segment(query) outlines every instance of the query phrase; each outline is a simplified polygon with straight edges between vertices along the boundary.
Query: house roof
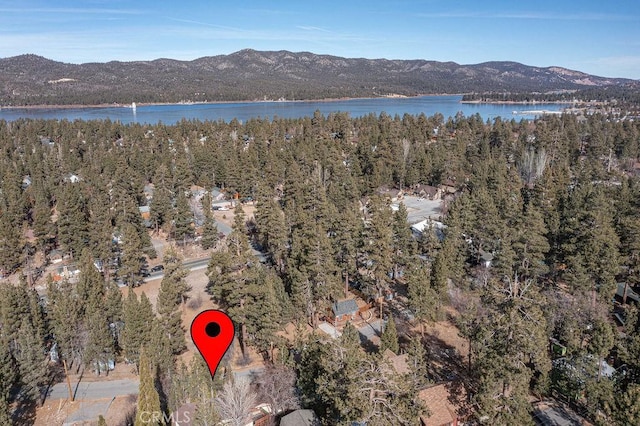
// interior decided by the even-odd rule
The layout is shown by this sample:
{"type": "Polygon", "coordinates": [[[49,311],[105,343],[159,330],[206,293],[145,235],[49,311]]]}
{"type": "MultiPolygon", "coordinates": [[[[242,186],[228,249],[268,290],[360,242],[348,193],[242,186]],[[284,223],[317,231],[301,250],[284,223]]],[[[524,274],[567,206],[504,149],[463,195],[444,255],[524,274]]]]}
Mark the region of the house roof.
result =
{"type": "Polygon", "coordinates": [[[439,191],[439,188],[433,186],[427,185],[418,185],[416,188],[416,192],[419,193],[423,192],[428,195],[432,196],[436,195],[439,191]]]}
{"type": "Polygon", "coordinates": [[[304,410],[296,410],[286,415],[281,419],[280,424],[282,426],[312,426],[319,425],[319,421],[314,411],[312,410],[306,409],[304,410]]]}
{"type": "Polygon", "coordinates": [[[490,262],[494,259],[494,255],[492,253],[484,251],[485,250],[480,250],[480,258],[481,258],[483,262],[490,262]]]}
{"type": "Polygon", "coordinates": [[[391,363],[392,368],[399,374],[406,374],[410,373],[410,369],[408,363],[407,364],[408,358],[408,354],[397,355],[387,348],[383,353],[383,358],[391,363]]]}
{"type": "Polygon", "coordinates": [[[411,225],[411,229],[421,233],[426,229],[430,227],[436,230],[443,230],[447,228],[447,226],[441,222],[429,219],[426,219],[411,225]]]}
{"type": "Polygon", "coordinates": [[[148,206],[139,206],[139,209],[140,213],[149,213],[150,211],[150,207],[148,206]]]}
{"type": "Polygon", "coordinates": [[[347,299],[343,300],[337,302],[332,305],[332,310],[335,316],[340,316],[348,314],[355,314],[358,310],[357,302],[353,299],[347,299]]]}
{"type": "MultiPolygon", "coordinates": [[[[460,408],[455,402],[450,391],[445,384],[439,384],[424,389],[419,392],[418,396],[425,404],[431,414],[421,416],[422,423],[426,426],[442,426],[451,424],[459,417],[458,413],[460,408]]],[[[460,389],[456,389],[456,393],[455,397],[463,401],[466,399],[466,392],[462,386],[460,389]]]]}
{"type": "MultiPolygon", "coordinates": [[[[636,302],[640,302],[640,295],[639,295],[629,287],[627,289],[627,298],[636,302]]],[[[616,295],[620,297],[620,298],[624,297],[625,283],[623,282],[618,282],[617,285],[617,290],[616,295]]]]}
{"type": "Polygon", "coordinates": [[[381,186],[375,191],[379,194],[388,196],[392,198],[398,197],[402,192],[401,190],[394,188],[390,188],[386,186],[381,186]]]}

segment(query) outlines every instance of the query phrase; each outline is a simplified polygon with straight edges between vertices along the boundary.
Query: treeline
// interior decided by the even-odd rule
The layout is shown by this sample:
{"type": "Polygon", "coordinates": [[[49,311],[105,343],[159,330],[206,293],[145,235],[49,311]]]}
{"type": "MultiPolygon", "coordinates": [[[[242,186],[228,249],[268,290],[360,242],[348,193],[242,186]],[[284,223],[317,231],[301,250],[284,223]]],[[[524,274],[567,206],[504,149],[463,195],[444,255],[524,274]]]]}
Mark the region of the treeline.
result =
{"type": "MultiPolygon", "coordinates": [[[[146,203],[143,186],[154,183],[151,217],[152,231],[162,229],[175,240],[187,240],[194,232],[189,196],[191,186],[217,187],[257,202],[255,218],[247,222],[241,205],[236,209],[234,229],[211,258],[208,292],[235,321],[242,351],[250,344],[270,358],[274,348],[280,348],[276,362],[295,370],[302,406],[312,407],[329,424],[361,421],[412,424],[422,409],[415,397],[417,389],[438,377],[420,335],[386,338],[384,348],[409,351],[415,359],[410,378],[392,375],[378,354],[361,355],[355,331],[347,328],[342,338],[326,345],[300,338],[293,346],[276,334],[287,322],[316,325],[349,286],[356,286],[367,298],[378,299],[399,285],[407,287],[410,307],[420,323],[444,317],[446,305],[454,307],[460,332],[469,341],[470,353],[464,376],[480,417],[494,424],[529,424],[529,394],[577,393],[589,414],[613,423],[635,409],[640,369],[637,336],[640,319],[636,310],[625,309],[626,334],[616,333],[610,315],[617,282],[637,283],[640,184],[629,173],[640,154],[640,124],[631,121],[617,122],[596,113],[580,123],[571,114],[521,122],[466,117],[369,115],[361,118],[317,113],[309,118],[218,122],[183,121],[173,126],[129,124],[107,121],[58,121],[24,120],[0,123],[0,160],[2,176],[0,212],[0,266],[5,274],[31,270],[35,253],[60,249],[80,262],[79,282],[50,282],[45,304],[25,285],[2,285],[0,328],[4,365],[17,365],[3,372],[0,412],[7,418],[14,400],[37,400],[50,372],[44,365],[44,349],[56,343],[61,357],[74,365],[100,369],[110,358],[139,364],[141,347],[158,373],[164,410],[176,410],[182,402],[195,400],[181,381],[188,373],[174,361],[185,346],[179,311],[187,290],[177,256],[164,256],[167,268],[155,312],[146,297],[121,299],[110,275],[98,273],[93,262],[111,263],[117,247],[120,277],[134,287],[145,258],[154,255],[137,207],[146,203]],[[456,200],[445,200],[445,239],[441,241],[428,231],[417,241],[408,230],[406,208],[391,211],[388,200],[375,194],[380,186],[409,188],[417,184],[436,185],[453,181],[459,191],[456,200]],[[567,362],[584,364],[585,377],[573,378],[550,361],[549,337],[564,347],[567,362]],[[626,374],[609,378],[601,377],[597,361],[612,356],[617,364],[626,364],[626,374]],[[269,259],[264,266],[251,254],[250,243],[259,244],[269,259]],[[374,386],[375,399],[361,392],[374,386]],[[481,266],[490,257],[491,268],[481,266]]],[[[221,389],[210,383],[211,394],[196,396],[209,402],[221,389]]]]}
{"type": "Polygon", "coordinates": [[[635,107],[634,110],[640,105],[640,91],[632,87],[618,87],[610,86],[608,87],[596,87],[584,89],[566,91],[538,93],[536,92],[484,92],[470,93],[463,95],[463,101],[502,102],[534,102],[538,103],[551,102],[582,103],[587,103],[593,101],[612,103],[620,107],[635,107]]]}

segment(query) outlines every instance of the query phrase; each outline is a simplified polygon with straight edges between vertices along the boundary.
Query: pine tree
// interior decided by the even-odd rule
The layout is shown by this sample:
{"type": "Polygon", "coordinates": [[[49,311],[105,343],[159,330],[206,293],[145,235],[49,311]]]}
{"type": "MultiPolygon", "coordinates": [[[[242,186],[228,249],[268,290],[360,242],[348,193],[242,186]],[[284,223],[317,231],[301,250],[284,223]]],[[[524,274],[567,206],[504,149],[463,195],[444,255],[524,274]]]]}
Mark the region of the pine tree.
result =
{"type": "Polygon", "coordinates": [[[159,166],[153,178],[154,188],[153,197],[150,204],[150,208],[151,220],[154,225],[156,232],[162,227],[170,222],[173,215],[172,212],[172,205],[173,193],[171,189],[170,177],[165,164],[159,166]]]}
{"type": "Polygon", "coordinates": [[[153,425],[164,425],[164,417],[162,414],[159,395],[155,385],[155,379],[151,363],[146,355],[144,349],[140,353],[139,377],[140,377],[136,416],[134,426],[153,425]]]}
{"type": "Polygon", "coordinates": [[[141,276],[141,269],[143,265],[144,257],[142,250],[143,248],[141,240],[135,226],[129,223],[124,223],[122,230],[122,265],[119,271],[120,275],[131,288],[137,286],[141,276]]]}
{"type": "Polygon", "coordinates": [[[545,377],[551,368],[547,352],[538,349],[547,345],[546,322],[542,309],[543,302],[532,280],[520,281],[514,278],[502,283],[493,282],[487,286],[482,299],[486,315],[476,333],[472,333],[471,348],[476,357],[473,367],[477,383],[477,399],[480,416],[488,416],[492,422],[502,424],[515,423],[519,424],[530,423],[531,419],[529,412],[530,406],[528,402],[530,386],[534,384],[533,376],[545,377]]]}
{"type": "Polygon", "coordinates": [[[62,358],[70,362],[80,359],[82,353],[83,341],[82,331],[84,331],[82,304],[78,299],[75,293],[73,285],[66,281],[62,281],[58,283],[50,282],[48,288],[48,295],[50,302],[48,306],[48,316],[55,339],[58,346],[58,350],[62,358]]]}
{"type": "Polygon", "coordinates": [[[392,316],[390,316],[382,333],[380,341],[380,345],[379,352],[384,354],[384,351],[388,349],[395,354],[399,354],[399,348],[398,337],[396,328],[395,321],[392,316]]]}
{"type": "Polygon", "coordinates": [[[11,274],[18,268],[22,261],[23,243],[20,232],[22,228],[13,226],[8,213],[5,212],[0,214],[0,269],[5,274],[11,274]]]}
{"type": "Polygon", "coordinates": [[[335,254],[336,266],[342,273],[344,277],[345,294],[348,289],[350,280],[354,280],[357,272],[357,260],[358,252],[357,248],[358,240],[358,236],[362,234],[363,226],[362,221],[358,216],[358,207],[354,202],[345,207],[336,217],[336,219],[332,226],[333,232],[336,235],[331,240],[335,254]]]}
{"type": "Polygon", "coordinates": [[[246,328],[247,322],[247,309],[251,299],[251,295],[257,291],[254,269],[251,265],[255,260],[249,250],[249,245],[246,230],[244,215],[242,208],[239,204],[235,210],[234,223],[231,234],[226,238],[227,245],[223,250],[214,252],[209,265],[208,274],[209,279],[208,290],[213,297],[230,316],[234,322],[240,329],[239,337],[243,353],[246,351],[247,332],[246,328]]]}
{"type": "Polygon", "coordinates": [[[370,206],[371,218],[369,224],[365,230],[366,236],[363,242],[364,246],[363,249],[366,259],[366,264],[371,281],[367,286],[369,295],[378,298],[383,297],[386,290],[388,290],[390,279],[389,275],[392,270],[393,251],[393,231],[391,225],[392,213],[387,199],[383,199],[378,196],[374,196],[370,201],[370,206]]]}
{"type": "Polygon", "coordinates": [[[193,214],[189,205],[189,201],[183,191],[179,191],[176,198],[176,204],[173,217],[173,230],[172,234],[174,239],[177,241],[185,241],[192,238],[194,234],[193,219],[193,214]]]}
{"type": "Polygon", "coordinates": [[[6,339],[6,335],[5,336],[0,337],[0,402],[3,401],[8,404],[10,400],[11,391],[13,387],[17,382],[18,377],[15,360],[11,352],[9,343],[6,339]]]}
{"type": "Polygon", "coordinates": [[[156,309],[159,317],[158,319],[159,325],[165,339],[169,344],[172,355],[177,355],[186,349],[186,344],[182,325],[181,312],[179,308],[184,301],[186,294],[189,289],[185,281],[187,273],[183,268],[181,261],[173,248],[169,248],[166,252],[164,257],[165,265],[164,275],[160,287],[156,309]]]}
{"type": "Polygon", "coordinates": [[[219,233],[215,219],[213,215],[211,204],[211,198],[209,193],[206,193],[202,200],[204,215],[204,222],[200,244],[202,248],[206,250],[215,247],[219,239],[219,233]]]}
{"type": "Polygon", "coordinates": [[[422,341],[419,337],[414,337],[410,342],[407,351],[411,378],[417,388],[422,388],[429,384],[429,364],[427,358],[427,354],[422,341]]]}
{"type": "Polygon", "coordinates": [[[123,326],[123,303],[122,294],[117,285],[113,282],[108,282],[106,289],[106,293],[103,304],[104,308],[104,314],[114,339],[114,342],[116,350],[120,347],[120,336],[123,326]]]}
{"type": "Polygon", "coordinates": [[[408,224],[408,213],[404,203],[400,203],[398,210],[393,213],[393,222],[392,226],[393,234],[393,277],[398,278],[400,270],[404,270],[410,263],[412,258],[415,253],[415,242],[408,224]]]}
{"type": "Polygon", "coordinates": [[[88,219],[89,218],[87,209],[86,200],[81,191],[81,183],[72,184],[67,182],[61,189],[56,207],[58,212],[58,219],[57,223],[58,231],[58,239],[62,248],[74,256],[79,256],[89,240],[88,219]]]}
{"type": "Polygon", "coordinates": [[[85,248],[83,250],[79,260],[80,266],[80,274],[79,279],[76,285],[76,291],[78,299],[82,302],[83,313],[87,305],[101,305],[104,294],[104,279],[98,271],[94,264],[94,260],[92,254],[89,249],[85,248]]]}
{"type": "Polygon", "coordinates": [[[152,327],[155,321],[155,316],[153,312],[151,304],[144,292],[141,295],[139,300],[133,291],[129,289],[129,294],[123,305],[123,317],[124,327],[121,334],[121,342],[125,358],[129,361],[138,365],[140,357],[140,349],[148,345],[151,340],[152,327]]]}
{"type": "Polygon", "coordinates": [[[46,357],[43,344],[30,322],[25,318],[22,323],[17,344],[16,357],[22,388],[27,396],[33,401],[40,405],[44,402],[42,396],[41,387],[48,381],[48,370],[46,361],[46,357]]]}
{"type": "Polygon", "coordinates": [[[87,342],[84,349],[84,362],[86,366],[93,366],[95,371],[99,376],[103,371],[108,373],[108,364],[115,359],[114,337],[110,329],[108,321],[103,310],[99,307],[91,307],[87,310],[86,314],[87,342]]]}
{"type": "Polygon", "coordinates": [[[409,305],[415,316],[420,323],[422,334],[424,331],[424,321],[435,321],[438,304],[438,296],[431,286],[430,279],[430,272],[423,263],[418,263],[410,267],[406,275],[406,281],[408,289],[409,305]]]}
{"type": "Polygon", "coordinates": [[[13,422],[13,420],[11,414],[11,410],[10,406],[9,401],[1,397],[0,398],[0,424],[7,425],[15,424],[13,422]]]}

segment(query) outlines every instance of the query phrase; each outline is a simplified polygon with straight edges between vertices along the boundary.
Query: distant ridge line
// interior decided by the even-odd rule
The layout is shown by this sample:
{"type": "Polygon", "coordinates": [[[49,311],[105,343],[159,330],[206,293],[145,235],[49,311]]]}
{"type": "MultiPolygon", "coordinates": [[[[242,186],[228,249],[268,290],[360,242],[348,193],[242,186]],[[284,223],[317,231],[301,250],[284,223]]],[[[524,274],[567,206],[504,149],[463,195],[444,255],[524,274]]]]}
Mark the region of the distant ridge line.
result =
{"type": "Polygon", "coordinates": [[[144,61],[68,64],[29,54],[0,59],[0,105],[87,105],[119,103],[126,104],[220,101],[271,100],[298,100],[439,94],[497,92],[534,92],[569,91],[596,87],[639,88],[640,81],[620,78],[606,78],[560,67],[536,67],[508,61],[496,61],[468,65],[419,59],[403,60],[348,58],[304,52],[244,50],[227,55],[209,56],[187,61],[162,58],[150,61],[144,61]]]}

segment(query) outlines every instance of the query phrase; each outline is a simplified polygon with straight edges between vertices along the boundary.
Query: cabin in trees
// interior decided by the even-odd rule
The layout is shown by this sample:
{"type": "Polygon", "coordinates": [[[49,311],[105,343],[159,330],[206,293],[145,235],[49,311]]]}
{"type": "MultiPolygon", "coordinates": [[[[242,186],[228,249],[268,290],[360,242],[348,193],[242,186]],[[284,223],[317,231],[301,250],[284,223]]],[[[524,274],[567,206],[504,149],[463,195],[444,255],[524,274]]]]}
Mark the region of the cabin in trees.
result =
{"type": "Polygon", "coordinates": [[[484,251],[485,250],[480,250],[479,252],[480,258],[479,260],[481,265],[485,268],[490,268],[492,264],[494,257],[492,253],[484,251]]]}
{"type": "Polygon", "coordinates": [[[420,238],[424,232],[430,230],[434,232],[439,241],[443,241],[445,236],[443,231],[448,227],[441,222],[429,219],[425,219],[410,226],[411,231],[416,238],[420,238]]]}
{"type": "Polygon", "coordinates": [[[417,185],[414,189],[415,195],[431,200],[435,200],[440,199],[442,195],[442,191],[440,188],[428,185],[417,185]]]}
{"type": "Polygon", "coordinates": [[[143,191],[144,195],[148,203],[152,201],[154,194],[155,186],[153,183],[149,183],[145,185],[144,184],[143,191]]]}
{"type": "Polygon", "coordinates": [[[456,426],[461,425],[466,416],[467,398],[466,392],[463,386],[450,382],[431,386],[420,391],[418,396],[428,409],[429,415],[422,415],[420,419],[422,426],[456,426]]]}
{"type": "Polygon", "coordinates": [[[66,173],[63,178],[64,182],[68,183],[72,183],[74,184],[79,182],[82,181],[82,178],[76,174],[72,173],[66,173]]]}
{"type": "Polygon", "coordinates": [[[210,192],[211,200],[212,202],[224,200],[225,196],[223,190],[217,187],[213,187],[210,192]]]}
{"type": "Polygon", "coordinates": [[[376,191],[376,193],[383,197],[385,197],[389,198],[392,202],[396,202],[402,199],[403,195],[404,195],[402,190],[394,188],[390,188],[386,186],[380,186],[376,191]]]}
{"type": "Polygon", "coordinates": [[[438,187],[441,192],[443,198],[448,195],[455,195],[458,191],[456,184],[451,180],[446,180],[440,185],[438,187]]]}
{"type": "Polygon", "coordinates": [[[384,360],[388,361],[395,372],[401,375],[407,374],[411,373],[408,360],[408,354],[403,354],[397,355],[389,349],[385,349],[382,355],[384,360]]]}
{"type": "Polygon", "coordinates": [[[355,299],[347,299],[335,302],[332,306],[332,318],[335,323],[340,323],[345,322],[350,320],[353,321],[358,313],[358,306],[355,299]]]}
{"type": "Polygon", "coordinates": [[[309,409],[299,409],[301,410],[296,410],[282,417],[280,422],[280,426],[319,426],[320,422],[314,411],[309,409]]]}

